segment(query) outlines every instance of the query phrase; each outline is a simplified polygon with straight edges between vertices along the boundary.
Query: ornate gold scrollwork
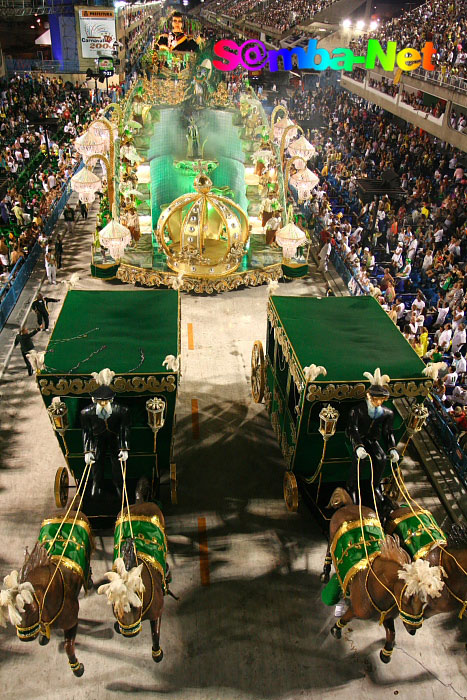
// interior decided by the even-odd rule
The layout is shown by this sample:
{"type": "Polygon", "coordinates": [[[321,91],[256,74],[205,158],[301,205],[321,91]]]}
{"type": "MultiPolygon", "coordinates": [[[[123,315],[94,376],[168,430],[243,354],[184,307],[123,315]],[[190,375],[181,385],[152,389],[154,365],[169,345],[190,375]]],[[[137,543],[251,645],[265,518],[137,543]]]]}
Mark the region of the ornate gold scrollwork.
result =
{"type": "MultiPolygon", "coordinates": [[[[348,384],[312,384],[308,385],[306,397],[309,402],[321,401],[324,402],[333,400],[340,401],[348,399],[363,399],[368,388],[366,384],[362,383],[348,384]]],[[[404,381],[397,381],[389,384],[390,395],[394,398],[406,397],[413,398],[419,396],[427,396],[430,392],[432,385],[432,381],[425,381],[418,384],[414,381],[402,382],[404,381]]]]}
{"type": "MultiPolygon", "coordinates": [[[[199,294],[231,291],[241,286],[258,286],[270,281],[279,279],[283,276],[282,267],[280,263],[261,270],[253,270],[242,272],[236,272],[229,275],[225,275],[217,279],[185,276],[179,291],[188,292],[194,292],[199,294]]],[[[172,287],[172,281],[178,277],[176,272],[158,272],[121,263],[117,271],[116,277],[125,283],[133,284],[137,282],[147,286],[155,287],[164,286],[172,287]]]]}
{"type": "Polygon", "coordinates": [[[276,411],[274,411],[271,415],[271,423],[276,436],[278,440],[280,440],[281,434],[281,430],[280,421],[278,415],[276,411]]]}
{"type": "MultiPolygon", "coordinates": [[[[126,377],[118,376],[114,378],[111,387],[116,393],[128,393],[133,392],[137,393],[150,392],[158,393],[165,392],[172,392],[176,390],[176,375],[168,375],[159,379],[155,376],[132,376],[126,377]]],[[[61,378],[43,379],[39,379],[39,385],[42,395],[46,396],[55,395],[61,396],[86,394],[91,392],[97,388],[97,384],[94,379],[76,378],[69,380],[62,377],[61,378]]]]}
{"type": "Polygon", "coordinates": [[[281,450],[288,468],[295,452],[295,445],[289,445],[286,432],[284,429],[280,443],[281,450]]]}
{"type": "Polygon", "coordinates": [[[291,347],[287,336],[283,328],[279,325],[275,310],[271,302],[268,304],[267,315],[268,319],[275,330],[275,336],[276,340],[281,347],[284,357],[288,364],[291,376],[297,388],[298,393],[301,394],[305,386],[304,377],[300,366],[296,360],[291,347]]]}
{"type": "Polygon", "coordinates": [[[264,392],[264,402],[267,410],[269,414],[271,413],[272,405],[272,394],[270,390],[268,385],[266,384],[264,392]]]}

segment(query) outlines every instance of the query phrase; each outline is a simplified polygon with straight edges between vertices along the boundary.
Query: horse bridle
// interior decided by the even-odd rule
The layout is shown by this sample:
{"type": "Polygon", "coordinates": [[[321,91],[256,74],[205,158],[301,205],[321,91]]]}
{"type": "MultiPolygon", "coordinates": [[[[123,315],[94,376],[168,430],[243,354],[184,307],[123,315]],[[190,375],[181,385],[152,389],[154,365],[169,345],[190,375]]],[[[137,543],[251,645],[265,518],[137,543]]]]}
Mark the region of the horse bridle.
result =
{"type": "Polygon", "coordinates": [[[34,639],[38,636],[40,632],[48,639],[50,639],[50,628],[63,611],[65,600],[65,585],[63,573],[57,563],[55,566],[55,570],[53,573],[51,578],[54,576],[57,570],[60,575],[63,593],[62,600],[57,613],[49,622],[42,619],[44,609],[45,595],[41,603],[34,589],[32,593],[37,605],[38,611],[38,621],[32,625],[27,627],[16,626],[17,634],[18,638],[23,641],[29,641],[34,639]]]}
{"type": "MultiPolygon", "coordinates": [[[[388,610],[381,610],[374,601],[368,589],[368,578],[369,574],[372,569],[372,563],[370,563],[367,570],[367,574],[365,580],[365,590],[372,605],[380,615],[380,624],[382,624],[387,615],[397,606],[400,616],[404,623],[418,629],[423,625],[423,616],[426,605],[423,605],[422,610],[419,614],[415,615],[408,613],[402,609],[402,600],[407,586],[407,582],[403,587],[401,593],[399,603],[394,593],[392,593],[395,602],[393,604],[388,610]]],[[[375,576],[374,571],[373,574],[375,576]]]]}
{"type": "Polygon", "coordinates": [[[137,562],[139,561],[144,564],[148,572],[151,584],[151,592],[149,602],[143,609],[144,591],[141,598],[140,616],[137,621],[131,625],[125,625],[117,619],[121,635],[127,637],[132,637],[137,635],[141,631],[142,625],[142,619],[151,606],[154,598],[154,586],[152,574],[147,563],[144,559],[138,557],[138,552],[136,555],[137,562]]]}

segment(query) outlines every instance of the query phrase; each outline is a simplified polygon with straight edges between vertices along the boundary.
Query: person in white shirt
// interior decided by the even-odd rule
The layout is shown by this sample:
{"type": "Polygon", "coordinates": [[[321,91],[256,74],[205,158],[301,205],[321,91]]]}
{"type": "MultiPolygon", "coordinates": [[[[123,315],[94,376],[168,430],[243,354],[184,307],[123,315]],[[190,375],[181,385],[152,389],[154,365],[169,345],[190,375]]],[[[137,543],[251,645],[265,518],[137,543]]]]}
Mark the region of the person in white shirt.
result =
{"type": "Polygon", "coordinates": [[[419,314],[422,313],[426,305],[421,290],[418,290],[417,295],[417,296],[412,303],[411,307],[413,311],[417,311],[419,314]]]}
{"type": "Polygon", "coordinates": [[[415,238],[414,236],[409,245],[407,253],[407,257],[413,262],[415,259],[416,254],[418,246],[418,241],[416,237],[415,238]]]}
{"type": "Polygon", "coordinates": [[[422,265],[422,268],[425,272],[432,266],[433,262],[433,255],[432,251],[428,249],[425,254],[422,265]]]}
{"type": "Polygon", "coordinates": [[[397,315],[397,321],[399,322],[403,318],[405,311],[405,304],[399,299],[395,299],[395,304],[393,308],[395,308],[397,315]]]}
{"type": "Polygon", "coordinates": [[[437,313],[437,317],[433,325],[435,328],[436,326],[440,327],[443,325],[447,315],[449,312],[449,305],[444,300],[440,299],[438,303],[437,313]]]}
{"type": "Polygon", "coordinates": [[[467,370],[467,364],[465,359],[462,355],[460,351],[454,353],[454,363],[456,370],[457,374],[462,374],[466,372],[467,370]]]}
{"type": "Polygon", "coordinates": [[[444,232],[443,228],[438,228],[433,235],[436,246],[438,249],[442,247],[444,232]]]}
{"type": "Polygon", "coordinates": [[[454,387],[450,400],[454,404],[463,405],[467,404],[467,390],[459,385],[454,387]]]}
{"type": "Polygon", "coordinates": [[[50,173],[47,179],[49,190],[52,190],[56,185],[56,179],[54,174],[52,173],[50,173]]]}
{"type": "Polygon", "coordinates": [[[444,379],[446,388],[451,390],[452,391],[457,383],[458,377],[455,366],[451,366],[448,372],[445,376],[444,379]]]}
{"type": "Polygon", "coordinates": [[[439,347],[442,352],[447,352],[449,348],[451,341],[452,335],[452,331],[449,323],[442,327],[437,343],[439,347]]]}
{"type": "Polygon", "coordinates": [[[392,256],[392,261],[394,268],[398,269],[403,266],[402,265],[402,257],[403,249],[401,245],[398,245],[395,250],[394,254],[392,256]]]}
{"type": "Polygon", "coordinates": [[[458,327],[453,336],[452,341],[452,352],[455,353],[459,352],[466,342],[466,331],[465,327],[463,323],[459,323],[458,327]]]}

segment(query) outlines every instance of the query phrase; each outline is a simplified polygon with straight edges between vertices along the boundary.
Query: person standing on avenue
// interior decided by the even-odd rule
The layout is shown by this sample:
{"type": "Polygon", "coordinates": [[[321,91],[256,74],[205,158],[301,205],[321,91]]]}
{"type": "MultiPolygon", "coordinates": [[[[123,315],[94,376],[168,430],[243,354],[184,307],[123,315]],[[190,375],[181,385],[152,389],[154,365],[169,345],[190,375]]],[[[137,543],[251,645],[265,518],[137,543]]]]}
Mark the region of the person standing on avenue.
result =
{"type": "Polygon", "coordinates": [[[85,202],[81,202],[80,200],[80,212],[83,219],[84,220],[86,220],[88,216],[88,210],[87,205],[85,202]]]}
{"type": "Polygon", "coordinates": [[[55,244],[55,254],[57,269],[61,269],[62,265],[63,244],[62,239],[60,235],[58,235],[55,244]]]}
{"type": "Polygon", "coordinates": [[[47,303],[55,303],[60,300],[48,297],[43,297],[42,293],[38,293],[32,305],[32,309],[36,312],[38,326],[41,327],[42,330],[47,332],[49,328],[49,315],[48,310],[47,303]]]}
{"type": "Polygon", "coordinates": [[[68,202],[65,208],[63,214],[67,229],[68,233],[72,233],[73,231],[73,227],[75,215],[75,211],[74,210],[70,205],[68,202]]]}
{"type": "Polygon", "coordinates": [[[19,334],[17,334],[14,342],[15,347],[19,344],[23,358],[27,368],[29,377],[33,374],[33,370],[30,362],[26,354],[34,350],[34,344],[31,338],[41,329],[38,328],[31,332],[25,327],[22,327],[19,334]]]}
{"type": "Polygon", "coordinates": [[[45,265],[48,281],[51,284],[56,285],[56,269],[57,271],[56,264],[55,253],[49,250],[45,256],[45,265]]]}

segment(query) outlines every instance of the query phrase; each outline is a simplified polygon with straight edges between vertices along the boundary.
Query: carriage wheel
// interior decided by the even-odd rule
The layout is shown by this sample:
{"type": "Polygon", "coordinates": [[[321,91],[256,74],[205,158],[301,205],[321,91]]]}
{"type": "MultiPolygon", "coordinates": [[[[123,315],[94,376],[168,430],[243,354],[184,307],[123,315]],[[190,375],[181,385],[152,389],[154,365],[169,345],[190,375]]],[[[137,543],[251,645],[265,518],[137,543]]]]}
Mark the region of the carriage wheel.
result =
{"type": "Polygon", "coordinates": [[[251,386],[253,399],[257,403],[261,403],[263,399],[264,395],[266,375],[265,368],[265,362],[263,348],[261,341],[257,340],[254,344],[252,349],[251,366],[251,386]]]}
{"type": "Polygon", "coordinates": [[[66,505],[68,500],[69,480],[68,469],[65,467],[58,468],[55,476],[54,489],[54,494],[56,506],[63,509],[66,505]]]}
{"type": "Polygon", "coordinates": [[[284,498],[286,505],[287,509],[291,512],[296,512],[298,509],[298,487],[296,478],[292,471],[286,471],[284,475],[283,486],[283,490],[284,498]]]}
{"type": "Polygon", "coordinates": [[[177,485],[176,463],[171,463],[170,468],[170,480],[171,500],[171,504],[178,504],[177,485]]]}

